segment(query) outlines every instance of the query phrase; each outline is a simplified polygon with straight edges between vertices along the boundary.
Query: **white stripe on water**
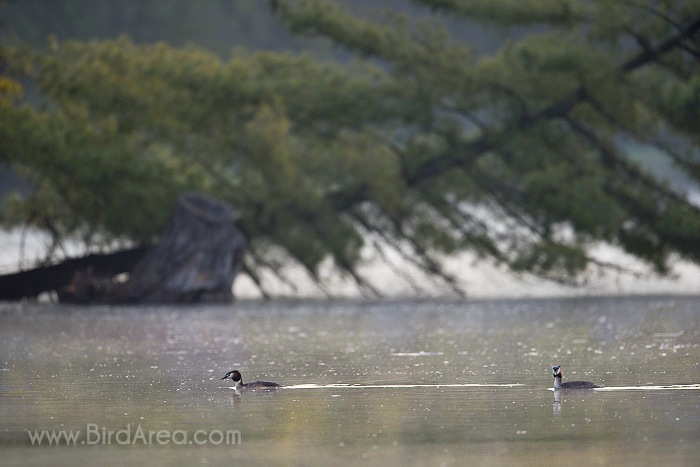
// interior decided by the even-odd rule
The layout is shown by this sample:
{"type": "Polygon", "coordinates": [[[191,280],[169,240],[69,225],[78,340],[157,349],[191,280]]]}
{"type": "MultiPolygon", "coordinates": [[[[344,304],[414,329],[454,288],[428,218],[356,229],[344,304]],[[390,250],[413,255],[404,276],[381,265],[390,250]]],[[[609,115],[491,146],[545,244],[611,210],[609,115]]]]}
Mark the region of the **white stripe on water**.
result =
{"type": "Polygon", "coordinates": [[[459,387],[512,387],[523,386],[519,383],[503,384],[488,384],[466,383],[456,383],[454,384],[369,384],[301,384],[289,386],[284,386],[285,389],[336,389],[340,388],[345,389],[385,389],[422,388],[436,388],[459,387]]]}

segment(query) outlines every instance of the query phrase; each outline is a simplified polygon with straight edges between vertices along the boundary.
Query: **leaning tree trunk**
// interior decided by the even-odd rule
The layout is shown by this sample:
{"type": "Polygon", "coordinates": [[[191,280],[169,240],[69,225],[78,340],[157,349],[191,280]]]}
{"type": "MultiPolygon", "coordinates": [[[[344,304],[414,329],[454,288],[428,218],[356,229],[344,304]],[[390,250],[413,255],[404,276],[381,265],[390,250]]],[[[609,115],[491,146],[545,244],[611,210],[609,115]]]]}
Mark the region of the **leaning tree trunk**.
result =
{"type": "Polygon", "coordinates": [[[95,300],[104,301],[103,290],[109,287],[113,276],[130,271],[147,252],[147,247],[137,247],[135,248],[108,253],[92,254],[83,257],[67,259],[58,264],[40,266],[32,269],[0,276],[0,300],[20,300],[26,298],[34,298],[45,292],[59,291],[59,295],[71,296],[72,301],[87,303],[95,300]]]}
{"type": "Polygon", "coordinates": [[[229,301],[233,299],[232,288],[233,282],[241,267],[246,242],[244,236],[234,224],[240,215],[228,205],[202,194],[188,193],[178,197],[165,230],[156,244],[131,271],[127,282],[120,284],[109,293],[108,301],[125,303],[184,302],[209,301],[229,301]]]}

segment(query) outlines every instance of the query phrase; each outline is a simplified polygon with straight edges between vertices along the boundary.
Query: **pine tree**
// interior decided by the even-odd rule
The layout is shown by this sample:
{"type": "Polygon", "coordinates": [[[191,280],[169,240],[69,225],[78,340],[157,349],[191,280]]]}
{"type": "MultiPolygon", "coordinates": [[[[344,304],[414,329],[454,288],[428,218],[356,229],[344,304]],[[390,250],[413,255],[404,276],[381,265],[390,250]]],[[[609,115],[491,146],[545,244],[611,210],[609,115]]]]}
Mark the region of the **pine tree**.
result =
{"type": "Polygon", "coordinates": [[[241,212],[241,226],[251,242],[245,269],[264,291],[263,274],[295,261],[322,284],[318,267],[328,258],[369,293],[377,292],[357,271],[366,242],[400,251],[413,263],[459,292],[460,286],[442,267],[441,257],[468,250],[512,268],[563,282],[582,281],[592,266],[610,267],[590,255],[590,247],[601,242],[616,245],[664,274],[677,255],[700,263],[700,210],[677,185],[660,179],[653,164],[670,160],[695,191],[700,180],[699,2],[514,0],[438,0],[413,2],[425,6],[430,18],[418,21],[393,12],[358,17],[331,0],[279,0],[276,13],[297,33],[326,36],[362,58],[351,65],[318,60],[309,55],[237,51],[227,59],[194,47],[176,49],[165,44],[137,45],[127,38],[97,42],[59,42],[50,51],[5,48],[1,51],[14,73],[32,72],[45,100],[45,109],[0,98],[0,159],[21,170],[34,187],[31,196],[14,198],[5,209],[5,223],[27,223],[49,230],[57,239],[76,234],[88,240],[150,242],[162,227],[170,205],[179,192],[197,190],[228,201],[241,212]],[[503,34],[503,45],[494,54],[478,50],[454,38],[442,22],[478,22],[503,34]]]}

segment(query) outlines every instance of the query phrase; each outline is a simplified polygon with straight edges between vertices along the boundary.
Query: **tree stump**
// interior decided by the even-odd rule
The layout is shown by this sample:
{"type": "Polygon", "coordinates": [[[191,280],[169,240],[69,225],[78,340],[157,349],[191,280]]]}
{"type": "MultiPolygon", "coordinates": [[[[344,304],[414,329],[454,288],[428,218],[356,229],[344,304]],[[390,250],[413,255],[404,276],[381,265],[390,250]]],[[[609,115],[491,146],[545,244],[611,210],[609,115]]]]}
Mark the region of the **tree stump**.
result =
{"type": "Polygon", "coordinates": [[[241,268],[246,242],[245,238],[235,224],[240,215],[227,204],[202,194],[188,193],[178,197],[166,227],[157,244],[133,268],[126,283],[118,284],[109,294],[108,301],[122,303],[184,303],[204,301],[224,302],[233,300],[232,288],[233,282],[241,268]]]}

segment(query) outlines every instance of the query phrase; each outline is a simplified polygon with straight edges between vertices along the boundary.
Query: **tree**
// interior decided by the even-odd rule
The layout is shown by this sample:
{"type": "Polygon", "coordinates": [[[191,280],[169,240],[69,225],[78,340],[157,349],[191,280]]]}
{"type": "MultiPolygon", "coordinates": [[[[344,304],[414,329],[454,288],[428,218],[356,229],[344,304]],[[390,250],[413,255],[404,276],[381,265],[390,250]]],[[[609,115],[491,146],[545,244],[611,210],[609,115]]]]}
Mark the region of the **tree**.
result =
{"type": "Polygon", "coordinates": [[[164,224],[167,206],[180,191],[199,190],[226,200],[241,211],[241,226],[250,241],[245,269],[264,291],[259,272],[296,260],[321,283],[317,267],[327,258],[370,293],[377,292],[357,272],[362,245],[378,239],[377,248],[393,248],[458,291],[460,286],[442,269],[440,256],[468,249],[512,268],[563,282],[577,282],[593,265],[607,266],[590,255],[589,247],[601,241],[616,245],[649,263],[657,272],[668,272],[670,259],[678,255],[700,263],[700,209],[682,192],[630,158],[632,143],[656,148],[659,159],[670,158],[697,190],[700,179],[700,79],[699,66],[700,2],[509,0],[426,0],[413,2],[429,8],[435,18],[417,22],[393,13],[368,18],[353,15],[337,2],[326,0],[280,0],[276,11],[295,32],[325,36],[365,58],[353,66],[319,61],[310,56],[237,51],[228,61],[196,48],[174,49],[162,43],[140,47],[129,40],[60,43],[48,52],[8,49],[3,52],[15,70],[31,69],[49,105],[45,111],[0,99],[0,158],[22,169],[35,186],[31,197],[12,201],[5,221],[30,223],[48,229],[58,237],[80,233],[87,239],[149,242],[164,224]],[[502,48],[489,56],[455,40],[439,21],[447,16],[491,25],[507,35],[502,48]]]}

